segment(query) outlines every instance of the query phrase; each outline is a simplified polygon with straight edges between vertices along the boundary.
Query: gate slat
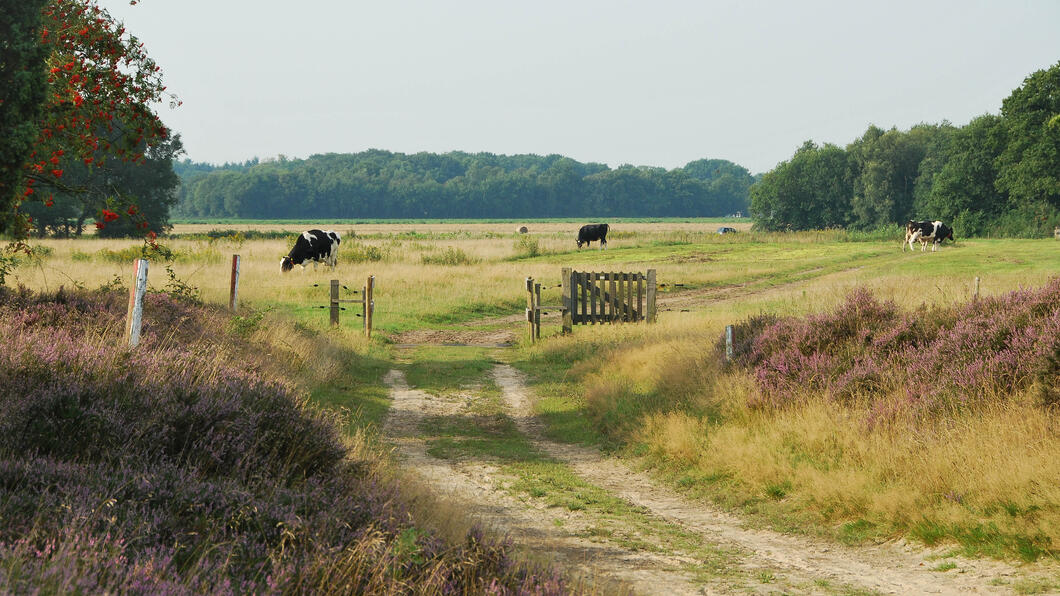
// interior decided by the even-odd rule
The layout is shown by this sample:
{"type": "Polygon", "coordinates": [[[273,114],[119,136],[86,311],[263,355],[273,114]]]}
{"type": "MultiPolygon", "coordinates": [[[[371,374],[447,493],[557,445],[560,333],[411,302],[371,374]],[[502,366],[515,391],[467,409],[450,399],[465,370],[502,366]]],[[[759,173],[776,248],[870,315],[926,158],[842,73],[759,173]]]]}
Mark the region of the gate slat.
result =
{"type": "Polygon", "coordinates": [[[643,301],[644,276],[640,273],[636,273],[637,283],[637,303],[636,320],[639,321],[644,320],[643,301]]]}
{"type": "Polygon", "coordinates": [[[630,322],[632,313],[630,311],[633,305],[633,284],[629,274],[622,274],[622,319],[626,322],[630,322]]]}
{"type": "Polygon", "coordinates": [[[601,306],[599,300],[599,295],[598,272],[590,272],[590,278],[591,282],[589,298],[592,317],[591,315],[593,325],[599,324],[601,311],[600,313],[601,306]]]}
{"type": "Polygon", "coordinates": [[[622,320],[626,322],[630,322],[630,309],[633,304],[633,287],[630,283],[630,274],[622,274],[622,320]]]}
{"type": "Polygon", "coordinates": [[[589,322],[589,311],[587,301],[588,287],[587,289],[588,281],[588,273],[583,272],[580,279],[579,290],[580,294],[579,297],[583,323],[589,322]]]}
{"type": "Polygon", "coordinates": [[[601,304],[602,322],[609,322],[611,312],[608,294],[609,275],[606,273],[601,273],[600,282],[601,280],[601,304]]]}
{"type": "Polygon", "coordinates": [[[580,318],[583,324],[587,321],[586,314],[585,294],[586,276],[584,272],[579,273],[578,288],[578,294],[576,297],[579,307],[580,318]]]}
{"type": "Polygon", "coordinates": [[[617,292],[617,282],[615,273],[611,273],[608,275],[609,279],[609,294],[608,301],[610,305],[610,322],[614,323],[616,319],[616,303],[615,303],[617,292]]]}

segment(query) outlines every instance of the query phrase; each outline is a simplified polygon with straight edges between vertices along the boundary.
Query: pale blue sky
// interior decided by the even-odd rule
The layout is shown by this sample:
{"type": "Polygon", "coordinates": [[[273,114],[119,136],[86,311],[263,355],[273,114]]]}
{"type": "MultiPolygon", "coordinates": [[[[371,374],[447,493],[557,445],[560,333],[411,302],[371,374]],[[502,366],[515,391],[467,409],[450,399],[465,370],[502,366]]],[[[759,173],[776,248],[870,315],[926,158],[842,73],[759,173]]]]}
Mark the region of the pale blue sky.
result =
{"type": "Polygon", "coordinates": [[[376,148],[402,152],[558,153],[586,162],[677,167],[699,158],[729,159],[756,173],[771,169],[807,139],[846,145],[872,125],[905,129],[919,122],[964,124],[977,115],[999,112],[1001,103],[1030,73],[1060,62],[1060,0],[938,1],[690,1],[612,2],[567,0],[414,2],[401,0],[146,0],[131,8],[126,0],[100,1],[136,35],[163,69],[168,86],[185,102],[180,108],[158,107],[164,122],[181,134],[190,159],[215,163],[284,154],[293,157],[376,148]]]}

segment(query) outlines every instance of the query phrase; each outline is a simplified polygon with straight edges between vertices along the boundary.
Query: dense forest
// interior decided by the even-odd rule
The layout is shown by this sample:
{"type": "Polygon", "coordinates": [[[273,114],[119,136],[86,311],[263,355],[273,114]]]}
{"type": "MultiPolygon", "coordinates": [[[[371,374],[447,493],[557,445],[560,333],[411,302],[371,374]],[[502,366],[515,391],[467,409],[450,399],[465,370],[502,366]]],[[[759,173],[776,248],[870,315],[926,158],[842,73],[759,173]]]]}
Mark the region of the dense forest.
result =
{"type": "Polygon", "coordinates": [[[1051,234],[1054,226],[1060,225],[1060,64],[1034,73],[1002,103],[1001,115],[982,115],[963,126],[922,124],[905,131],[870,126],[864,134],[844,148],[829,144],[821,146],[807,140],[792,157],[764,175],[751,189],[751,213],[758,227],[769,230],[798,230],[837,227],[873,229],[913,220],[947,220],[961,236],[989,235],[1034,237],[1051,234]]]}
{"type": "Polygon", "coordinates": [[[362,153],[315,155],[303,160],[283,158],[217,166],[185,161],[173,164],[182,181],[176,217],[294,218],[470,218],[716,216],[747,213],[753,176],[744,168],[726,160],[704,158],[677,169],[625,166],[614,169],[598,163],[583,163],[558,155],[502,155],[465,152],[405,154],[373,149],[362,153]]]}

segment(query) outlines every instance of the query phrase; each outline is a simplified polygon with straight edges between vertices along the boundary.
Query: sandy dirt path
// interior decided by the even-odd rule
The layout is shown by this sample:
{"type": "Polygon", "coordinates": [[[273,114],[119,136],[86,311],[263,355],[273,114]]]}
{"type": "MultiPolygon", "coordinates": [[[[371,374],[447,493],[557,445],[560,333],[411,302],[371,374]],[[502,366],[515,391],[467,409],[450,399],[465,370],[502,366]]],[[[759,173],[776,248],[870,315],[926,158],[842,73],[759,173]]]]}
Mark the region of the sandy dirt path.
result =
{"type": "Polygon", "coordinates": [[[684,595],[711,593],[694,584],[688,575],[678,570],[684,561],[676,558],[625,549],[606,542],[593,541],[576,534],[580,526],[569,513],[555,508],[535,507],[515,498],[501,488],[507,480],[496,466],[477,461],[459,461],[436,459],[426,453],[427,446],[422,437],[421,424],[425,417],[452,415],[459,412],[464,400],[435,396],[409,387],[402,371],[391,370],[385,378],[393,399],[390,413],[383,427],[385,436],[396,445],[409,468],[420,476],[433,492],[456,503],[472,518],[488,529],[511,537],[514,543],[537,558],[557,564],[597,584],[618,592],[627,591],[644,594],[661,593],[684,595]]]}

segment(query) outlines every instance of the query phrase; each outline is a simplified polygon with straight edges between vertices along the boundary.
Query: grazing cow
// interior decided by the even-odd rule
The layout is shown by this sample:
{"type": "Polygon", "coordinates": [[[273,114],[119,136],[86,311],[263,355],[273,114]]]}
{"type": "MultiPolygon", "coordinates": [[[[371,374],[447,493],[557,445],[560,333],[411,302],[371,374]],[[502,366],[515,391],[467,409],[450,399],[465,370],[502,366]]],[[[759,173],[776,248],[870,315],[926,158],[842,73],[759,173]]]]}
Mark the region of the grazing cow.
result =
{"type": "Polygon", "coordinates": [[[594,224],[586,225],[580,228],[577,239],[578,249],[584,244],[588,245],[590,242],[599,240],[601,249],[606,249],[607,242],[606,237],[609,227],[605,222],[604,224],[594,224]]]}
{"type": "Polygon", "coordinates": [[[298,238],[289,255],[282,258],[281,263],[281,270],[285,272],[290,271],[296,265],[301,265],[304,271],[307,261],[312,261],[315,269],[317,263],[323,263],[332,268],[336,267],[338,247],[341,241],[338,233],[330,230],[326,231],[314,229],[303,232],[298,238]]]}
{"type": "Polygon", "coordinates": [[[922,251],[926,250],[927,243],[932,241],[932,252],[936,251],[940,246],[943,240],[955,241],[953,235],[953,230],[940,221],[929,222],[927,221],[916,221],[910,220],[907,225],[906,238],[903,244],[903,252],[908,244],[910,250],[913,250],[913,243],[920,240],[922,247],[922,251]]]}

